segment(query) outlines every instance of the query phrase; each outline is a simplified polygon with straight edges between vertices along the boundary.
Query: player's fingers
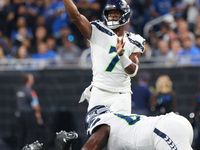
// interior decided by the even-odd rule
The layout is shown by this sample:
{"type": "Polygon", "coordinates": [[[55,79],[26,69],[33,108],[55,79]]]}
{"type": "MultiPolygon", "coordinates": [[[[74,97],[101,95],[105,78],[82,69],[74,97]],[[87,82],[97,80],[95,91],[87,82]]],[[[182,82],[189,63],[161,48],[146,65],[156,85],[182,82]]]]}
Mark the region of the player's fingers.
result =
{"type": "Polygon", "coordinates": [[[119,38],[117,38],[117,43],[119,43],[119,38]]]}
{"type": "Polygon", "coordinates": [[[123,38],[125,37],[122,37],[121,42],[122,45],[123,43],[123,38]]]}
{"type": "Polygon", "coordinates": [[[126,42],[125,41],[122,45],[122,49],[123,48],[126,42]]]}

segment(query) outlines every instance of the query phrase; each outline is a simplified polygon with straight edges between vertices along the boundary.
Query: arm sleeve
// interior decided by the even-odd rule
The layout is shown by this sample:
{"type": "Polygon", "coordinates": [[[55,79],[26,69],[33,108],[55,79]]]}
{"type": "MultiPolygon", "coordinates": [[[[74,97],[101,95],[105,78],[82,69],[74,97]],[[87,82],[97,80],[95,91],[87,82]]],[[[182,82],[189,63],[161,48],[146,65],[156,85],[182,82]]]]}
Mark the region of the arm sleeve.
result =
{"type": "Polygon", "coordinates": [[[35,105],[39,105],[39,102],[36,91],[34,90],[32,90],[31,93],[32,99],[31,103],[30,103],[32,107],[37,106],[35,105]]]}

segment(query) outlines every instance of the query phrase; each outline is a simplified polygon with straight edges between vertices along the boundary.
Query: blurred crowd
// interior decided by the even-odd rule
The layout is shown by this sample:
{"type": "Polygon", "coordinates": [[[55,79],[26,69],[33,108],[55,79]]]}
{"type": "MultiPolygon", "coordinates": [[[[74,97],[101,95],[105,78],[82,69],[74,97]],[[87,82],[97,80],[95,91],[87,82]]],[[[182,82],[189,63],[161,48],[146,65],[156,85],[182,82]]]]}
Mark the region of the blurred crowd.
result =
{"type": "MultiPolygon", "coordinates": [[[[90,47],[88,42],[81,34],[75,25],[70,19],[65,10],[64,5],[62,0],[5,0],[0,2],[0,59],[6,60],[9,59],[49,59],[54,60],[57,62],[63,62],[66,64],[76,64],[82,60],[87,60],[87,57],[90,53],[90,47]]],[[[200,17],[199,12],[200,4],[200,0],[137,0],[139,1],[125,0],[130,4],[132,12],[131,17],[131,21],[125,26],[126,30],[142,35],[146,40],[146,49],[142,57],[146,62],[151,63],[155,61],[163,63],[169,66],[182,65],[196,65],[200,64],[200,17]],[[150,21],[155,20],[160,17],[162,17],[161,21],[154,25],[147,31],[149,33],[144,33],[144,28],[150,21]]],[[[107,1],[108,0],[74,0],[75,5],[77,6],[81,14],[85,15],[89,21],[97,20],[98,19],[102,20],[102,11],[107,1]]]]}

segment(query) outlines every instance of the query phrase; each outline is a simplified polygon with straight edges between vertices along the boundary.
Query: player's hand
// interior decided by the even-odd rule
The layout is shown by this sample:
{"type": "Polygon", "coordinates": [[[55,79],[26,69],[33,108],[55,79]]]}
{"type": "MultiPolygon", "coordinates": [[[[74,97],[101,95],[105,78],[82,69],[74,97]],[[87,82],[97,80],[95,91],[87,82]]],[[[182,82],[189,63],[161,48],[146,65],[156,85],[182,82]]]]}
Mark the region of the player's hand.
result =
{"type": "Polygon", "coordinates": [[[74,131],[67,132],[62,130],[60,132],[56,133],[56,138],[58,145],[59,146],[61,150],[71,150],[72,148],[72,142],[77,139],[78,139],[78,134],[74,131]]]}
{"type": "Polygon", "coordinates": [[[44,143],[39,143],[39,141],[36,141],[30,144],[25,145],[22,149],[23,150],[42,150],[43,144],[44,143]]]}
{"type": "Polygon", "coordinates": [[[117,54],[120,56],[122,56],[124,53],[123,49],[125,44],[125,42],[123,42],[123,38],[124,38],[123,36],[121,40],[118,39],[120,38],[117,38],[117,42],[116,46],[117,54]]]}

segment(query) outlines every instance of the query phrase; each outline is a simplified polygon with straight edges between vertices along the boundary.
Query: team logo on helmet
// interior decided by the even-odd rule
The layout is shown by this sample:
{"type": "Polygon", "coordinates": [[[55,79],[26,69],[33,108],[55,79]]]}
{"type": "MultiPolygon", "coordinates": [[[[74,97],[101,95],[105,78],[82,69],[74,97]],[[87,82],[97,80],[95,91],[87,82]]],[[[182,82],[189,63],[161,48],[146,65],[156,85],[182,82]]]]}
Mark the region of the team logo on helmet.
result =
{"type": "Polygon", "coordinates": [[[86,114],[85,121],[85,130],[87,130],[87,129],[92,122],[92,120],[95,120],[93,119],[101,114],[108,113],[110,113],[111,112],[109,108],[103,105],[98,105],[94,107],[86,114]]]}
{"type": "Polygon", "coordinates": [[[115,29],[119,27],[124,25],[130,21],[130,8],[126,1],[124,0],[109,0],[106,5],[103,12],[103,21],[106,26],[111,29],[115,29]],[[120,10],[121,12],[122,13],[120,18],[118,19],[120,20],[114,21],[108,21],[108,12],[111,10],[120,10]]]}

